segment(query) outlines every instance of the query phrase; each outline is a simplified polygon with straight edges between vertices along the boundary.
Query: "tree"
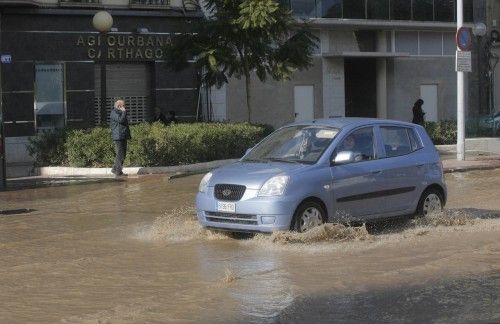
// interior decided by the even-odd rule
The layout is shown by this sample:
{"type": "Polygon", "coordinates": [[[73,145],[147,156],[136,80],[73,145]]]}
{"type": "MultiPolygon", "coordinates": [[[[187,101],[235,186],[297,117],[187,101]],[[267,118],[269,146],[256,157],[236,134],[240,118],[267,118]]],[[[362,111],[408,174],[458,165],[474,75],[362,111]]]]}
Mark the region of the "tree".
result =
{"type": "Polygon", "coordinates": [[[184,68],[187,63],[187,58],[195,58],[197,67],[202,71],[202,82],[209,87],[214,85],[220,88],[230,77],[245,78],[247,118],[251,122],[250,87],[251,79],[253,72],[263,83],[269,76],[276,80],[286,80],[291,78],[293,72],[307,68],[312,65],[312,53],[316,45],[317,37],[312,34],[308,25],[295,19],[289,9],[274,0],[206,0],[205,10],[208,14],[208,18],[198,23],[193,33],[180,36],[174,40],[173,45],[166,50],[166,61],[176,70],[184,68]]]}

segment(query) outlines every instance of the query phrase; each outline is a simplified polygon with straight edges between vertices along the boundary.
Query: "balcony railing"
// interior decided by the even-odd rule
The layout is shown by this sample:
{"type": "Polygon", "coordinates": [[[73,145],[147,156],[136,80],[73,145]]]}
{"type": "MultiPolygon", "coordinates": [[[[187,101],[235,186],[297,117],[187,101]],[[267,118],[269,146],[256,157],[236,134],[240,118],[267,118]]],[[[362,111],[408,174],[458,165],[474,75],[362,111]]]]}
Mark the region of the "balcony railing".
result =
{"type": "Polygon", "coordinates": [[[101,5],[101,0],[59,0],[59,2],[60,6],[65,7],[97,7],[101,5]]]}
{"type": "Polygon", "coordinates": [[[130,0],[130,7],[138,9],[176,9],[191,10],[195,10],[199,9],[198,1],[194,0],[130,0]]]}

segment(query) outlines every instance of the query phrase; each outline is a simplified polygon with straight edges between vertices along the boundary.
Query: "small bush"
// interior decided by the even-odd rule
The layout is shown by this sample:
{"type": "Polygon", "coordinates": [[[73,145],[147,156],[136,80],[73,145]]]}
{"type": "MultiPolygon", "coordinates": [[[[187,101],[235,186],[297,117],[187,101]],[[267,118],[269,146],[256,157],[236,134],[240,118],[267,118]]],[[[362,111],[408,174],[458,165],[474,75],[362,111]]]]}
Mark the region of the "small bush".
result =
{"type": "Polygon", "coordinates": [[[456,121],[440,121],[436,122],[425,122],[424,126],[431,139],[435,145],[450,144],[456,144],[457,138],[457,128],[456,121]]]}
{"type": "MultiPolygon", "coordinates": [[[[132,140],[128,142],[127,156],[125,162],[125,166],[163,166],[196,163],[221,159],[238,158],[244,154],[247,148],[251,147],[273,130],[269,126],[240,123],[210,123],[174,124],[170,126],[165,126],[160,123],[141,123],[131,127],[132,140]]],[[[114,151],[110,128],[97,127],[92,129],[82,130],[69,130],[63,132],[64,136],[37,137],[33,139],[32,151],[35,156],[40,156],[39,165],[67,165],[75,167],[98,167],[111,166],[114,159],[114,151]]]]}
{"type": "Polygon", "coordinates": [[[111,130],[108,128],[97,127],[89,130],[74,130],[70,131],[65,144],[65,149],[67,153],[69,165],[75,167],[87,167],[91,166],[96,167],[103,167],[112,165],[114,158],[114,152],[113,143],[111,139],[111,130]]]}
{"type": "Polygon", "coordinates": [[[63,165],[67,163],[67,157],[64,145],[68,134],[67,130],[63,129],[59,129],[52,132],[48,132],[40,133],[35,136],[30,138],[27,148],[28,152],[35,160],[35,165],[39,166],[58,165],[63,165]]]}

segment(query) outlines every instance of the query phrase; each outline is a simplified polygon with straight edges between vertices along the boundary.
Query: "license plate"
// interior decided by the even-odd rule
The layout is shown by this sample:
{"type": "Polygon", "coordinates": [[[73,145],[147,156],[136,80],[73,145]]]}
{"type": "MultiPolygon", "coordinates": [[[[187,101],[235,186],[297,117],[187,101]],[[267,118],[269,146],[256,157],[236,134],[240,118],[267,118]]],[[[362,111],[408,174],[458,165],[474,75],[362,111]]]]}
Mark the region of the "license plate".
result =
{"type": "Polygon", "coordinates": [[[229,202],[224,202],[218,201],[217,204],[217,209],[218,211],[229,212],[235,212],[235,203],[229,202]]]}

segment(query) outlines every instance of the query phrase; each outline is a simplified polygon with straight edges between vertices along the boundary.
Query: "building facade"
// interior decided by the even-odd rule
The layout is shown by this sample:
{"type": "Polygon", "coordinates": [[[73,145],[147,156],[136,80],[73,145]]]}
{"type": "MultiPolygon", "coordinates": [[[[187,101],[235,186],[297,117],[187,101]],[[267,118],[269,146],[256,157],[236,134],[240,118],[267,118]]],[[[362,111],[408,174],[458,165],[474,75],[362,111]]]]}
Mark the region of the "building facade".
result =
{"type": "MultiPolygon", "coordinates": [[[[296,16],[308,19],[320,40],[313,62],[313,67],[306,71],[296,72],[291,81],[261,83],[253,78],[252,96],[253,122],[272,124],[276,127],[298,120],[337,116],[357,116],[387,118],[408,121],[412,120],[412,106],[417,99],[421,98],[425,101],[426,121],[455,120],[457,91],[455,66],[456,0],[286,0],[285,4],[291,8],[296,16]]],[[[467,75],[467,117],[489,112],[487,97],[486,62],[477,60],[478,39],[473,39],[473,72],[467,75]],[[480,86],[479,78],[482,74],[483,81],[480,86]]],[[[214,117],[236,120],[245,120],[243,80],[231,80],[224,90],[215,90],[213,95],[214,117]]],[[[464,0],[464,24],[472,28],[475,22],[485,22],[488,26],[488,32],[495,28],[495,17],[498,13],[498,0],[464,0]]]]}
{"type": "Polygon", "coordinates": [[[164,1],[160,0],[21,0],[0,2],[0,39],[3,122],[6,147],[7,171],[15,174],[15,164],[25,164],[31,160],[26,149],[29,137],[44,131],[62,127],[85,128],[106,124],[113,102],[118,98],[124,98],[129,111],[129,117],[132,123],[153,120],[157,108],[164,112],[174,110],[180,120],[195,120],[199,94],[198,75],[193,67],[180,72],[172,72],[163,60],[163,52],[177,34],[189,32],[193,20],[202,18],[202,14],[194,4],[179,0],[164,1]],[[104,9],[113,16],[113,29],[106,33],[101,33],[94,29],[92,22],[95,14],[104,9]]]}

